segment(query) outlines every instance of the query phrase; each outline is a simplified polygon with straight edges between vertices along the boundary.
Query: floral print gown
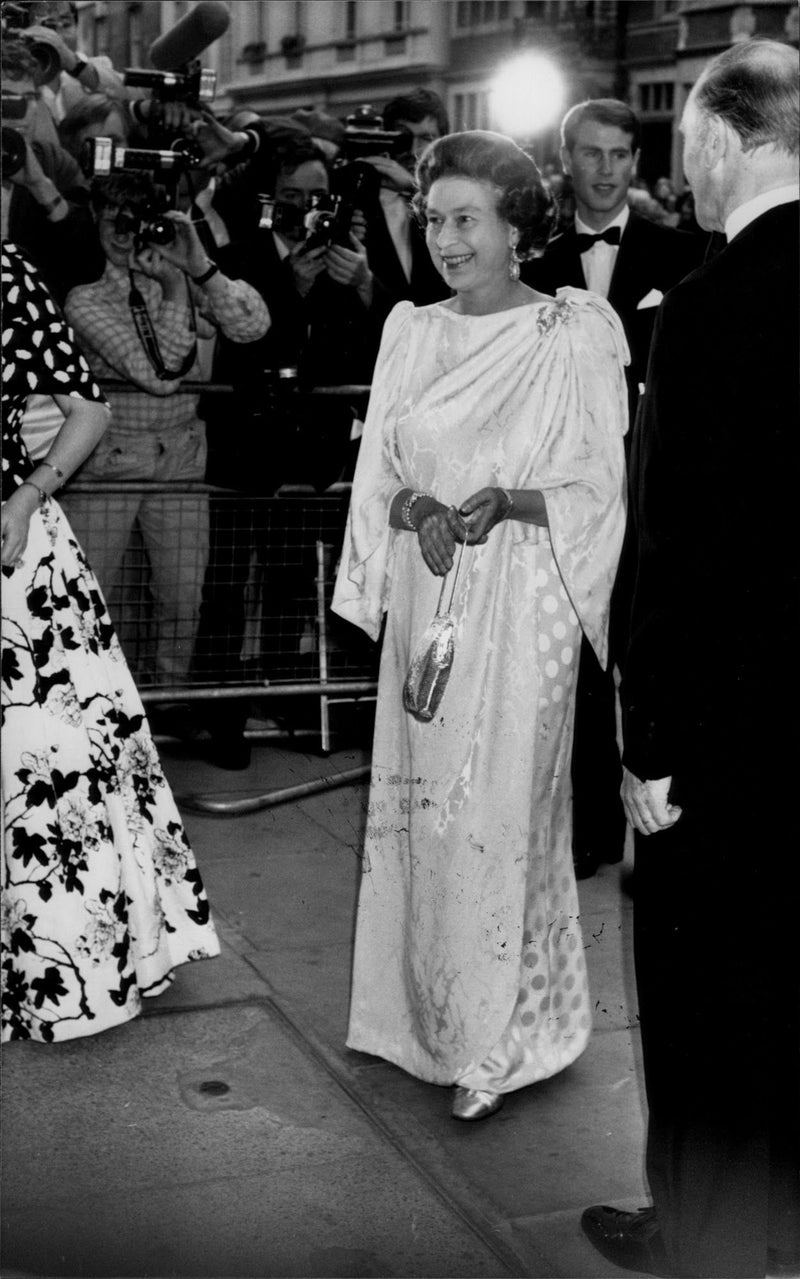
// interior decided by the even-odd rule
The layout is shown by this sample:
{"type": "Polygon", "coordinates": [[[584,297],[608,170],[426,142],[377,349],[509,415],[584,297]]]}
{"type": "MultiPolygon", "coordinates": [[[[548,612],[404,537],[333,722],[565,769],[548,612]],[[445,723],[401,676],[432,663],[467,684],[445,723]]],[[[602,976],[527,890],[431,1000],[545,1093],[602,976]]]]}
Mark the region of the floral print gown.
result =
{"type": "Polygon", "coordinates": [[[582,631],[605,664],[609,603],[624,527],[625,340],[617,317],[605,301],[583,290],[564,289],[558,299],[482,316],[463,315],[440,303],[419,309],[401,302],[387,319],[358,461],[333,608],[376,638],[386,612],[363,868],[357,919],[348,1046],[386,1058],[427,1082],[507,1092],[554,1074],[579,1056],[590,1035],[591,1013],[571,849],[571,753],[576,671],[582,631]],[[457,506],[483,486],[543,491],[549,528],[506,521],[492,529],[485,544],[466,549],[454,597],[455,657],[443,699],[434,720],[420,724],[403,707],[402,688],[409,663],[436,609],[441,582],[425,566],[416,537],[387,525],[392,498],[406,486],[457,506]]]}
{"type": "MultiPolygon", "coordinates": [[[[14,566],[2,568],[2,747],[3,849],[2,918],[3,1040],[27,1038],[49,1042],[94,1034],[137,1016],[142,995],[158,994],[169,982],[175,965],[218,954],[219,947],[200,876],[154,746],[140,700],[108,616],[100,589],[58,504],[49,498],[33,513],[26,550],[14,566]]],[[[33,269],[14,245],[2,246],[3,348],[2,486],[5,498],[33,469],[19,432],[27,396],[34,391],[103,401],[70,330],[33,269]]]]}

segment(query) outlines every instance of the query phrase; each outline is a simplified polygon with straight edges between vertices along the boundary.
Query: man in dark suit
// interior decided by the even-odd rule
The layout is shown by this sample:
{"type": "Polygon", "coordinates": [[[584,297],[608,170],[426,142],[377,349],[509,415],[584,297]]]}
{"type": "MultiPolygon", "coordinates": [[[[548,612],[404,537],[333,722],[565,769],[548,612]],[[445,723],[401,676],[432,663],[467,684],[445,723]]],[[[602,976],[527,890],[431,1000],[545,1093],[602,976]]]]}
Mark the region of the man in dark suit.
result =
{"type": "Polygon", "coordinates": [[[423,234],[413,215],[411,201],[417,190],[414,178],[415,164],[429,144],[449,132],[448,118],[442,100],[432,91],[420,88],[391,100],[382,112],[385,130],[405,129],[412,139],[409,155],[397,159],[382,155],[370,157],[369,161],[380,174],[381,184],[376,204],[369,212],[366,247],[370,267],[391,305],[408,298],[418,305],[424,305],[447,298],[452,294],[432,262],[423,234]]]}
{"type": "MultiPolygon", "coordinates": [[[[562,122],[562,163],[573,184],[576,212],[574,225],[550,242],[543,256],[523,268],[523,279],[538,290],[552,294],[567,285],[591,290],[607,298],[622,321],[632,356],[627,375],[631,424],[634,420],[640,387],[644,382],[655,314],[663,294],[701,262],[705,241],[647,221],[628,208],[627,194],[639,160],[640,123],[626,103],[613,99],[595,99],[573,106],[562,122]]],[[[622,860],[625,838],[625,819],[619,795],[621,776],[616,723],[616,693],[613,671],[622,640],[630,590],[624,556],[612,604],[611,659],[608,672],[602,670],[590,644],[582,642],[577,695],[572,769],[573,787],[573,856],[578,879],[595,874],[598,864],[622,860]]]]}
{"type": "Polygon", "coordinates": [[[796,941],[800,872],[795,808],[796,752],[791,746],[799,712],[800,580],[796,525],[798,450],[798,58],[791,46],[750,40],[713,59],[692,91],[683,117],[684,164],[701,226],[726,234],[727,247],[668,294],[659,314],[631,459],[631,506],[637,556],[630,639],[623,672],[624,804],[636,832],[634,916],[636,968],[648,1106],[647,1170],[654,1206],[634,1214],[597,1206],[584,1213],[583,1229],[606,1258],[642,1273],[729,1277],[800,1274],[800,980],[796,941]]]}

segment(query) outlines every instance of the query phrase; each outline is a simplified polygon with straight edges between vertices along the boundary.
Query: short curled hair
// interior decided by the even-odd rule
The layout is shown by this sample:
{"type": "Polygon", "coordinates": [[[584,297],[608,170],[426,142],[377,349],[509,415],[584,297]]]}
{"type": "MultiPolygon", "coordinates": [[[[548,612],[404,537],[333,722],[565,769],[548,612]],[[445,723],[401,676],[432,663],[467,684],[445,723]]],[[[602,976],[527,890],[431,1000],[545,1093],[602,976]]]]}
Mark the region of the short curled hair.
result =
{"type": "Polygon", "coordinates": [[[418,191],[413,203],[418,216],[424,224],[428,193],[434,182],[444,177],[462,177],[483,183],[497,190],[497,214],[520,232],[516,255],[522,260],[537,256],[543,251],[555,223],[556,209],[555,202],[534,160],[507,136],[490,131],[476,130],[446,135],[428,146],[419,161],[416,172],[418,191]]]}
{"type": "Polygon", "coordinates": [[[796,156],[800,150],[800,116],[797,79],[798,68],[797,51],[787,45],[768,40],[751,40],[745,44],[735,45],[716,57],[704,71],[696,88],[696,105],[704,115],[720,117],[739,136],[744,153],[761,146],[771,145],[786,154],[796,156]]]}

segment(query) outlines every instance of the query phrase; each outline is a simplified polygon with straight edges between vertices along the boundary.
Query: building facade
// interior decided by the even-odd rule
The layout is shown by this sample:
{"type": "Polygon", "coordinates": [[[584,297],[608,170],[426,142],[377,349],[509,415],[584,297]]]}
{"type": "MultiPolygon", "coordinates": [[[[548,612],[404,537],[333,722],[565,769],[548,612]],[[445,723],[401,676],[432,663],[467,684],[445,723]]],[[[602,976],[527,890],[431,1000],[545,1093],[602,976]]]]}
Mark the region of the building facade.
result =
{"type": "MultiPolygon", "coordinates": [[[[795,0],[763,0],[745,5],[728,0],[229,0],[229,30],[203,53],[202,62],[218,72],[217,108],[221,111],[245,106],[262,113],[284,115],[302,107],[316,107],[343,118],[364,101],[379,108],[394,96],[420,85],[438,92],[446,103],[453,129],[497,127],[490,86],[505,62],[525,49],[544,54],[560,69],[566,85],[565,108],[589,96],[623,97],[642,116],[644,132],[641,172],[649,182],[664,174],[682,183],[678,126],[687,94],[707,59],[735,42],[761,36],[798,43],[798,11],[795,0]]],[[[158,35],[173,28],[193,6],[193,0],[79,0],[81,39],[85,52],[107,52],[116,66],[147,66],[147,50],[158,35]]],[[[532,141],[540,161],[554,158],[559,143],[555,126],[524,140],[532,141]]]]}

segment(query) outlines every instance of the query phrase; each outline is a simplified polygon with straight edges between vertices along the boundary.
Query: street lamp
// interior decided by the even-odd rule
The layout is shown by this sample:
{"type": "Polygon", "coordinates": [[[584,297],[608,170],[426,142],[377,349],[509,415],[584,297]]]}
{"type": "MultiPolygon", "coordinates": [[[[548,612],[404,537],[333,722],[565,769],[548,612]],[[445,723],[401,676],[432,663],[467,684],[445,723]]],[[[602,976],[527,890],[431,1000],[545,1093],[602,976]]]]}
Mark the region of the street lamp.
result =
{"type": "Polygon", "coordinates": [[[490,105],[491,117],[499,130],[518,140],[530,140],[549,126],[561,115],[565,97],[565,86],[561,72],[549,58],[534,52],[524,52],[511,59],[500,68],[490,87],[490,105]]]}

